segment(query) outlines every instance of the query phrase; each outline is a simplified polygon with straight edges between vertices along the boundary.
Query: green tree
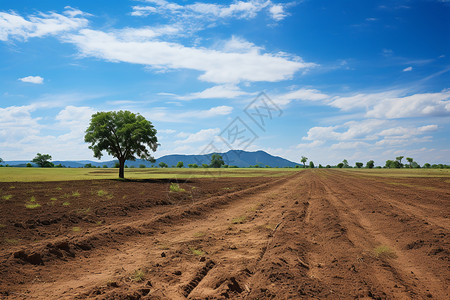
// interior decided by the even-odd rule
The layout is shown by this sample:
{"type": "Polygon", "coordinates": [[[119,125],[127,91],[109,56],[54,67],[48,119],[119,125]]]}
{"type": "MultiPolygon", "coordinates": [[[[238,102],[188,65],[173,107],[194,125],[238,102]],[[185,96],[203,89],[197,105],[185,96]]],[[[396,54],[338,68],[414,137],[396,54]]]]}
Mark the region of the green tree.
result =
{"type": "Polygon", "coordinates": [[[203,162],[202,167],[205,168],[209,168],[209,165],[208,164],[204,164],[203,162]]]}
{"type": "Polygon", "coordinates": [[[198,165],[196,164],[188,164],[188,167],[191,168],[198,168],[198,165]]]}
{"type": "Polygon", "coordinates": [[[343,168],[344,167],[344,163],[338,163],[337,166],[339,168],[343,168]]]}
{"type": "Polygon", "coordinates": [[[3,159],[1,157],[0,160],[0,164],[3,163],[3,159]]]}
{"type": "Polygon", "coordinates": [[[423,166],[423,168],[429,168],[432,166],[428,163],[425,163],[423,166]]]}
{"type": "Polygon", "coordinates": [[[90,124],[86,131],[85,142],[90,143],[89,148],[93,150],[94,156],[99,159],[102,157],[102,151],[106,151],[110,155],[116,157],[119,161],[119,178],[124,178],[124,167],[126,159],[134,161],[137,157],[145,160],[154,161],[154,159],[150,154],[150,150],[155,152],[158,146],[156,134],[157,132],[152,123],[139,114],[135,114],[128,111],[112,111],[110,112],[99,112],[93,115],[91,119],[90,124]]]}
{"type": "Polygon", "coordinates": [[[345,158],[342,162],[343,164],[343,168],[349,168],[349,165],[347,160],[345,158]]]}
{"type": "Polygon", "coordinates": [[[141,164],[140,163],[139,168],[146,168],[146,165],[145,164],[141,164]]]}
{"type": "Polygon", "coordinates": [[[32,162],[38,165],[39,167],[44,168],[49,168],[55,166],[49,161],[53,159],[52,158],[49,154],[43,154],[37,153],[36,157],[30,162],[32,162]]]}
{"type": "Polygon", "coordinates": [[[374,161],[372,160],[368,161],[366,164],[366,168],[372,169],[373,167],[374,169],[374,161]]]}
{"type": "Polygon", "coordinates": [[[409,167],[412,168],[413,158],[407,157],[406,159],[409,163],[409,167]]]}
{"type": "Polygon", "coordinates": [[[120,163],[118,162],[117,161],[114,165],[114,168],[119,168],[120,167],[120,163]]]}
{"type": "Polygon", "coordinates": [[[400,156],[396,157],[396,160],[398,163],[396,167],[399,168],[403,168],[403,166],[402,162],[401,162],[404,157],[405,156],[400,156]]]}
{"type": "Polygon", "coordinates": [[[101,167],[103,168],[107,168],[109,167],[105,164],[101,167]]]}
{"type": "Polygon", "coordinates": [[[315,166],[313,162],[314,161],[310,161],[309,166],[311,168],[315,168],[315,166]]]}
{"type": "Polygon", "coordinates": [[[303,156],[302,155],[301,159],[302,164],[303,162],[304,168],[306,168],[306,163],[308,159],[307,157],[303,156]]]}
{"type": "Polygon", "coordinates": [[[26,166],[27,168],[31,168],[32,166],[32,164],[31,163],[27,163],[26,166]]]}
{"type": "Polygon", "coordinates": [[[160,162],[159,165],[160,168],[167,168],[168,166],[166,163],[162,162],[160,162]]]}
{"type": "Polygon", "coordinates": [[[355,165],[357,168],[362,168],[363,164],[364,163],[358,162],[356,162],[355,165]]]}
{"type": "Polygon", "coordinates": [[[221,155],[217,154],[213,154],[211,157],[211,161],[209,167],[214,168],[221,168],[221,166],[225,164],[221,155]]]}
{"type": "Polygon", "coordinates": [[[184,163],[181,161],[177,163],[176,167],[179,168],[183,168],[184,167],[184,163]]]}

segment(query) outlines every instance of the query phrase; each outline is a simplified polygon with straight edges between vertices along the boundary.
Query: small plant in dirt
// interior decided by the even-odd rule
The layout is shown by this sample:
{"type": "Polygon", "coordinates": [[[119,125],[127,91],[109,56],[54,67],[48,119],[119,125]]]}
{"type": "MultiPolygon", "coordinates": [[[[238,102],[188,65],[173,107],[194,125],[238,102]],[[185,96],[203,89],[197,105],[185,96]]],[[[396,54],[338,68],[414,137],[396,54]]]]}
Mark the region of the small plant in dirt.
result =
{"type": "Polygon", "coordinates": [[[139,269],[137,270],[136,270],[130,278],[133,281],[137,282],[141,282],[145,280],[145,272],[143,270],[139,269]]]}
{"type": "Polygon", "coordinates": [[[55,197],[50,198],[51,201],[57,201],[57,198],[55,197]]]}
{"type": "Polygon", "coordinates": [[[81,230],[81,228],[79,227],[72,227],[72,231],[75,232],[80,232],[81,230]]]}
{"type": "Polygon", "coordinates": [[[246,221],[247,217],[245,216],[239,216],[241,217],[234,218],[230,221],[234,224],[242,224],[246,221]]]}
{"type": "Polygon", "coordinates": [[[75,192],[72,192],[72,197],[79,197],[80,195],[81,194],[77,191],[73,191],[75,192]]]}
{"type": "Polygon", "coordinates": [[[97,193],[98,196],[102,197],[108,194],[109,193],[103,190],[98,190],[97,193]]]}
{"type": "Polygon", "coordinates": [[[42,206],[40,204],[36,202],[36,200],[34,196],[32,196],[30,200],[30,201],[25,204],[25,207],[29,209],[34,209],[42,206]]]}
{"type": "Polygon", "coordinates": [[[19,243],[19,241],[20,240],[16,239],[5,238],[4,240],[6,244],[15,245],[19,243]]]}
{"type": "Polygon", "coordinates": [[[199,256],[202,256],[206,253],[203,251],[198,249],[192,248],[194,247],[189,247],[189,251],[190,250],[192,254],[199,256]]]}
{"type": "Polygon", "coordinates": [[[0,229],[2,229],[6,227],[6,225],[2,224],[0,224],[0,229]]]}
{"type": "Polygon", "coordinates": [[[201,237],[205,236],[205,233],[203,232],[197,232],[192,235],[195,237],[201,237]]]}
{"type": "Polygon", "coordinates": [[[70,206],[70,202],[66,201],[65,202],[64,201],[62,205],[65,206],[70,206]]]}
{"type": "Polygon", "coordinates": [[[4,200],[10,200],[12,197],[12,195],[3,195],[2,198],[4,200]]]}
{"type": "Polygon", "coordinates": [[[380,245],[373,250],[373,252],[376,258],[381,258],[379,259],[386,258],[396,258],[397,256],[393,250],[389,247],[385,245],[380,245]]]}
{"type": "Polygon", "coordinates": [[[56,190],[61,191],[63,189],[60,187],[56,187],[56,190]]]}
{"type": "Polygon", "coordinates": [[[173,192],[185,192],[185,189],[181,188],[178,183],[171,183],[170,187],[170,191],[173,192]]]}
{"type": "Polygon", "coordinates": [[[96,225],[102,225],[102,221],[98,221],[97,220],[96,225]]]}

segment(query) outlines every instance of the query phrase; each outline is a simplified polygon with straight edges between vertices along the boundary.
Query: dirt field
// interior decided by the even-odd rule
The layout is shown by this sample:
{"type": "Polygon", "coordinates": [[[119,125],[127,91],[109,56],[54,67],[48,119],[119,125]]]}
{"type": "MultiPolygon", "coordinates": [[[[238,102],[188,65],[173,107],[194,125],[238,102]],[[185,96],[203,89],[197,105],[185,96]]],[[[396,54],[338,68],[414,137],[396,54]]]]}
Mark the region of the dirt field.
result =
{"type": "Polygon", "coordinates": [[[449,299],[450,274],[449,245],[450,182],[448,177],[403,177],[371,176],[363,173],[334,170],[306,170],[283,177],[196,179],[178,185],[185,191],[170,192],[171,181],[167,180],[124,182],[108,180],[26,183],[0,183],[0,298],[11,299],[82,299],[86,298],[109,299],[278,299],[319,298],[342,299],[360,298],[373,299],[449,299]]]}

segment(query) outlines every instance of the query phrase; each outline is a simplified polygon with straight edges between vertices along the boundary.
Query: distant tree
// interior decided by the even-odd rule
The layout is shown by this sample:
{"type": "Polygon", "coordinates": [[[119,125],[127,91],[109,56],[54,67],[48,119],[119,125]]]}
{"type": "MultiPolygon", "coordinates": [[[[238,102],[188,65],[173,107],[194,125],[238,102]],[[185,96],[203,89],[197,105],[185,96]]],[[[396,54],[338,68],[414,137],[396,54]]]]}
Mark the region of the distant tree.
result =
{"type": "Polygon", "coordinates": [[[315,166],[313,162],[314,161],[310,161],[309,166],[311,168],[315,168],[315,166]]]}
{"type": "Polygon", "coordinates": [[[4,162],[2,158],[0,158],[0,164],[4,162]]]}
{"type": "Polygon", "coordinates": [[[362,168],[363,164],[362,162],[356,162],[355,165],[357,168],[362,168]]]}
{"type": "Polygon", "coordinates": [[[228,165],[223,165],[222,168],[228,168],[230,166],[228,165]]]}
{"type": "Polygon", "coordinates": [[[303,156],[302,155],[301,159],[302,164],[303,162],[304,168],[306,168],[306,163],[308,159],[307,157],[303,156]]]}
{"type": "Polygon", "coordinates": [[[49,154],[43,154],[37,153],[36,157],[30,162],[32,162],[36,164],[40,167],[43,168],[47,168],[54,167],[54,164],[49,161],[53,159],[52,158],[49,154]]]}
{"type": "Polygon", "coordinates": [[[114,164],[114,168],[119,168],[120,166],[119,162],[117,162],[114,164]]]}
{"type": "Polygon", "coordinates": [[[209,168],[209,165],[207,164],[202,164],[202,167],[205,168],[209,168]]]}
{"type": "Polygon", "coordinates": [[[320,163],[318,167],[320,168],[324,168],[323,167],[320,163]]]}
{"type": "Polygon", "coordinates": [[[94,156],[99,159],[103,156],[102,151],[106,151],[110,155],[116,157],[119,161],[119,178],[124,178],[124,167],[126,159],[133,161],[138,157],[145,160],[154,161],[154,159],[151,155],[150,150],[155,152],[158,146],[156,134],[157,132],[152,123],[139,114],[135,114],[127,111],[98,112],[92,115],[90,124],[86,131],[85,142],[90,143],[89,148],[93,150],[94,156]]]}
{"type": "Polygon", "coordinates": [[[368,161],[366,164],[366,168],[372,169],[373,167],[374,169],[374,161],[372,160],[368,161]]]}
{"type": "Polygon", "coordinates": [[[399,160],[394,160],[396,161],[391,160],[387,160],[385,166],[387,168],[401,168],[402,166],[399,160]]]}
{"type": "Polygon", "coordinates": [[[343,168],[349,168],[349,165],[347,160],[345,158],[342,162],[343,164],[343,168]]]}
{"type": "Polygon", "coordinates": [[[107,168],[109,167],[105,164],[101,167],[106,168],[107,168]]]}
{"type": "Polygon", "coordinates": [[[198,165],[196,164],[188,164],[188,167],[191,168],[198,168],[198,165]]]}
{"type": "Polygon", "coordinates": [[[338,163],[337,166],[339,168],[343,168],[344,167],[344,163],[338,163]]]}
{"type": "Polygon", "coordinates": [[[406,159],[409,163],[409,167],[412,168],[413,158],[407,157],[406,159]]]}
{"type": "Polygon", "coordinates": [[[63,168],[64,167],[61,163],[57,165],[55,165],[55,168],[63,168]]]}
{"type": "Polygon", "coordinates": [[[396,157],[396,159],[397,163],[398,161],[397,167],[399,168],[403,168],[403,166],[402,162],[401,162],[404,157],[405,156],[400,156],[396,157]]]}
{"type": "Polygon", "coordinates": [[[92,164],[90,163],[86,164],[85,163],[84,168],[93,168],[92,164]]]}
{"type": "Polygon", "coordinates": [[[160,162],[159,165],[160,168],[168,168],[168,165],[166,163],[162,162],[160,162]]]}
{"type": "Polygon", "coordinates": [[[176,166],[178,168],[183,168],[184,167],[184,163],[181,161],[179,161],[176,166]]]}
{"type": "Polygon", "coordinates": [[[425,163],[423,166],[423,168],[429,168],[432,166],[428,163],[425,163]]]}
{"type": "Polygon", "coordinates": [[[217,154],[213,154],[211,157],[211,161],[209,166],[212,168],[220,168],[225,164],[221,155],[217,154]]]}
{"type": "Polygon", "coordinates": [[[330,168],[332,167],[328,164],[327,163],[326,168],[330,168]]]}
{"type": "Polygon", "coordinates": [[[268,165],[265,165],[265,168],[272,168],[268,165]]]}
{"type": "Polygon", "coordinates": [[[420,166],[417,162],[413,161],[410,166],[412,167],[410,168],[420,168],[420,166]]]}
{"type": "Polygon", "coordinates": [[[140,163],[139,168],[146,168],[146,165],[145,164],[141,164],[140,163]]]}
{"type": "Polygon", "coordinates": [[[26,167],[30,168],[33,167],[31,163],[27,163],[26,166],[26,167]]]}

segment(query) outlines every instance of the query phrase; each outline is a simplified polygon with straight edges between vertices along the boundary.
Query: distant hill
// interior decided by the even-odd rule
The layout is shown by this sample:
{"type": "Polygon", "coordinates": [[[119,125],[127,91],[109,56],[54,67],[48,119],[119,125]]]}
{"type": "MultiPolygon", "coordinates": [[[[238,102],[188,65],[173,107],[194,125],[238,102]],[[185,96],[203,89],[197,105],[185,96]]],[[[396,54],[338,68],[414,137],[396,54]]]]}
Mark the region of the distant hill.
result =
{"type": "MultiPolygon", "coordinates": [[[[273,167],[294,167],[299,164],[278,156],[274,156],[262,151],[251,152],[240,150],[231,150],[225,153],[218,153],[223,157],[225,164],[232,166],[243,167],[248,167],[258,165],[262,167],[268,166],[273,167]]],[[[176,154],[163,156],[157,159],[155,163],[152,163],[139,159],[135,161],[127,161],[125,165],[138,167],[143,163],[146,167],[157,166],[161,162],[166,163],[169,167],[174,166],[181,160],[186,168],[190,164],[196,164],[200,166],[203,164],[209,164],[213,153],[209,154],[201,155],[180,155],[176,154]]],[[[83,167],[87,164],[97,167],[101,167],[105,165],[109,168],[114,166],[117,160],[103,162],[84,160],[80,161],[51,161],[56,165],[60,164],[66,167],[75,168],[83,167]]],[[[31,161],[5,161],[3,165],[8,164],[15,167],[24,167],[31,161]]]]}

